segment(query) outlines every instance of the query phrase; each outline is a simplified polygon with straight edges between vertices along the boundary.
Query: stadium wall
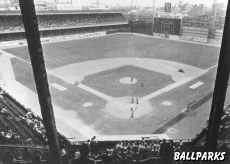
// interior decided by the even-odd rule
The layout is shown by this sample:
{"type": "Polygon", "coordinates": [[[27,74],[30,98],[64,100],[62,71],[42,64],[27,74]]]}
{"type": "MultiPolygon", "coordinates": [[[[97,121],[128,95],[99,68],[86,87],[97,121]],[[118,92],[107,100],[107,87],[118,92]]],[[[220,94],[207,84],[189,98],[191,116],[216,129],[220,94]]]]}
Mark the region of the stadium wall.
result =
{"type": "Polygon", "coordinates": [[[135,33],[139,33],[143,34],[152,35],[153,27],[153,26],[152,22],[136,21],[132,22],[130,22],[131,30],[131,32],[135,33]]]}
{"type": "MultiPolygon", "coordinates": [[[[93,33],[97,32],[106,31],[106,33],[112,33],[126,31],[126,32],[129,31],[129,25],[124,23],[124,24],[98,26],[79,27],[69,28],[52,29],[46,30],[40,30],[40,32],[41,38],[45,38],[61,36],[66,35],[64,36],[71,35],[80,34],[93,33]]],[[[25,33],[23,32],[6,32],[4,33],[0,33],[0,43],[3,42],[8,41],[21,40],[26,39],[25,33]]]]}
{"type": "MultiPolygon", "coordinates": [[[[45,43],[46,42],[50,42],[62,40],[64,39],[65,40],[78,39],[82,39],[96,37],[104,36],[106,35],[106,31],[103,31],[99,32],[89,33],[79,34],[64,36],[57,36],[53,37],[41,38],[41,42],[45,43]]],[[[1,48],[16,47],[22,45],[27,45],[27,44],[26,40],[20,40],[16,41],[10,41],[0,42],[0,46],[1,48]]]]}

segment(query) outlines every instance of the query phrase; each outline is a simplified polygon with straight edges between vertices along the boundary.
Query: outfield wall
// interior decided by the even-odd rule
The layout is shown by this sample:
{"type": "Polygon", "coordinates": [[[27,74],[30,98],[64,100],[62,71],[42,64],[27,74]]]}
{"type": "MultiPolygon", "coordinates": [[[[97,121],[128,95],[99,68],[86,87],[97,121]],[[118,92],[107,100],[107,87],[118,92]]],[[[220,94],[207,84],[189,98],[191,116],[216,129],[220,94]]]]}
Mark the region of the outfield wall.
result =
{"type": "MultiPolygon", "coordinates": [[[[80,39],[90,38],[104,36],[106,35],[106,32],[104,31],[100,32],[88,33],[81,34],[69,35],[63,36],[49,37],[45,38],[41,38],[41,42],[44,43],[56,41],[60,41],[64,39],[65,40],[70,40],[75,39],[73,40],[80,39]]],[[[15,41],[10,41],[0,42],[0,48],[5,48],[14,47],[23,46],[27,45],[27,41],[25,40],[19,40],[15,41]]]]}

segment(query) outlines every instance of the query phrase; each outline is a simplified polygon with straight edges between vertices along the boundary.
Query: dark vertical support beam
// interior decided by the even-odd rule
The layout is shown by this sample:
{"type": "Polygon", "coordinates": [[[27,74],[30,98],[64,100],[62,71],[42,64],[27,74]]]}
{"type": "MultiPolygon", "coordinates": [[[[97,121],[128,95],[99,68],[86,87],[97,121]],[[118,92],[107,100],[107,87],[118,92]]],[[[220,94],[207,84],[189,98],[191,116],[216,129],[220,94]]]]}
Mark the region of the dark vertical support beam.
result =
{"type": "Polygon", "coordinates": [[[32,65],[33,72],[35,80],[37,91],[43,119],[45,127],[46,133],[48,139],[48,143],[50,151],[52,163],[59,164],[61,164],[61,156],[60,151],[57,134],[56,127],[50,93],[48,83],[47,76],[43,54],[42,45],[41,46],[40,36],[38,28],[38,21],[36,16],[34,3],[33,0],[19,0],[22,16],[22,18],[25,30],[28,46],[30,56],[32,65]]]}
{"type": "Polygon", "coordinates": [[[216,151],[218,138],[219,134],[219,128],[221,121],[221,119],[223,112],[224,105],[226,94],[228,83],[230,68],[230,4],[230,0],[228,0],[228,4],[226,14],[225,24],[224,29],[221,48],[220,53],[217,71],[216,80],[215,84],[213,97],[210,115],[208,128],[208,132],[206,142],[206,144],[208,151],[216,151]]]}

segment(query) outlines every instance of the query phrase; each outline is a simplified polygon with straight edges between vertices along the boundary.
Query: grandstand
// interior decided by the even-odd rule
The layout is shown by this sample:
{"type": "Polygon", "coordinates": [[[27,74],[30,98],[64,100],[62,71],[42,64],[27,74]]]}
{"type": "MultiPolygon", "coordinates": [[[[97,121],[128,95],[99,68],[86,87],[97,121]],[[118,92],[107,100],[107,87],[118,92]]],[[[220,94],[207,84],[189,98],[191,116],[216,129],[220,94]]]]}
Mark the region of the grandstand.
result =
{"type": "Polygon", "coordinates": [[[210,27],[209,22],[200,21],[192,20],[183,20],[182,25],[182,30],[181,35],[182,33],[182,38],[188,40],[192,40],[197,41],[195,40],[202,42],[207,42],[209,30],[210,27]]]}
{"type": "MultiPolygon", "coordinates": [[[[128,23],[122,14],[122,12],[116,11],[93,11],[89,11],[73,12],[46,12],[38,13],[38,23],[40,31],[41,37],[50,37],[64,35],[68,35],[82,33],[87,33],[99,31],[105,31],[110,32],[117,31],[115,32],[124,31],[129,31],[128,23]]],[[[0,12],[0,41],[19,40],[25,39],[24,26],[23,28],[22,20],[21,16],[19,12],[0,12]]]]}
{"type": "MultiPolygon", "coordinates": [[[[85,143],[89,145],[85,147],[90,149],[90,156],[98,163],[162,163],[162,154],[161,145],[166,138],[169,145],[165,164],[173,159],[173,152],[206,151],[205,148],[209,131],[209,116],[214,93],[214,88],[220,49],[219,45],[207,44],[210,31],[210,23],[188,19],[155,18],[154,27],[147,21],[128,22],[120,11],[55,11],[37,12],[38,25],[40,33],[45,62],[48,81],[46,96],[51,94],[53,107],[53,114],[44,118],[44,107],[41,102],[40,91],[42,85],[34,82],[39,75],[33,64],[33,57],[38,55],[35,50],[31,53],[31,42],[25,43],[26,35],[21,14],[17,12],[8,12],[0,13],[0,107],[0,162],[7,163],[8,159],[14,158],[17,163],[34,163],[35,157],[42,158],[41,163],[54,163],[51,158],[52,148],[50,143],[56,143],[49,140],[51,132],[45,130],[54,123],[57,129],[57,141],[60,146],[63,163],[71,163],[72,159],[79,157],[85,143]],[[168,37],[161,38],[154,36],[153,33],[162,34],[168,37]],[[55,124],[51,119],[55,116],[55,124]],[[174,36],[179,36],[176,40],[174,36]]],[[[220,135],[218,140],[219,144],[217,151],[229,151],[225,146],[229,143],[230,114],[228,101],[225,101],[219,129],[220,135]]],[[[220,28],[215,34],[218,41],[222,37],[220,28]]],[[[230,98],[230,92],[228,91],[225,99],[230,98]]],[[[41,76],[46,78],[46,72],[41,76]]],[[[228,155],[225,162],[229,162],[228,155]]]]}

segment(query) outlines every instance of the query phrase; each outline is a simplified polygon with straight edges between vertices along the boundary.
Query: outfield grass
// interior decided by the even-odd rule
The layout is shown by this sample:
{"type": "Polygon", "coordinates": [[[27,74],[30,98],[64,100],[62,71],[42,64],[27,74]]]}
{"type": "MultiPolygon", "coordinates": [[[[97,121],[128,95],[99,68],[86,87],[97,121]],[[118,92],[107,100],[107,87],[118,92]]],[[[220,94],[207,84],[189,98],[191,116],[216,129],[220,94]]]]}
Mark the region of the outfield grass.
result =
{"type": "MultiPolygon", "coordinates": [[[[43,46],[46,65],[47,69],[52,69],[69,64],[85,61],[106,58],[129,57],[152,58],[161,59],[179,62],[186,64],[195,66],[201,68],[208,68],[218,63],[217,62],[219,52],[219,48],[215,47],[196,44],[189,43],[185,42],[178,42],[170,40],[166,40],[132,35],[120,35],[114,35],[97,38],[92,38],[88,39],[60,42],[45,44],[43,46]]],[[[4,50],[27,61],[30,61],[30,59],[27,47],[18,47],[4,50]]]]}

